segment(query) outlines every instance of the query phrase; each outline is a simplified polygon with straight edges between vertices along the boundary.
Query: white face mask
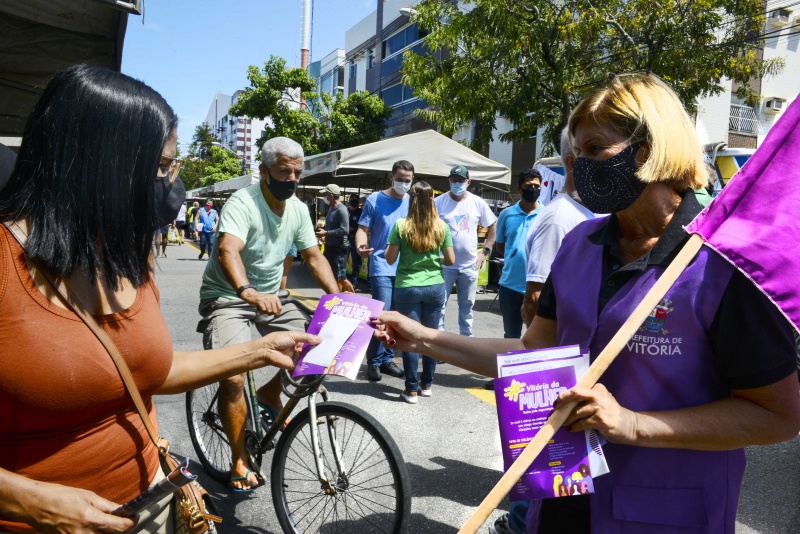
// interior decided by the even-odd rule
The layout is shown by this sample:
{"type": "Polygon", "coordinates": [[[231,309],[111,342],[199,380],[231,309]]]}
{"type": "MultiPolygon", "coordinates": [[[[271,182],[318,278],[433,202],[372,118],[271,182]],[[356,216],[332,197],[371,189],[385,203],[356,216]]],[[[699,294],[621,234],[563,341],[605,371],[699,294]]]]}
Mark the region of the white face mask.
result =
{"type": "Polygon", "coordinates": [[[393,187],[396,193],[400,195],[405,195],[409,191],[411,186],[411,182],[407,182],[393,181],[393,187]]]}
{"type": "Polygon", "coordinates": [[[325,205],[330,205],[330,201],[328,197],[326,196],[327,197],[323,197],[323,201],[325,205]]]}

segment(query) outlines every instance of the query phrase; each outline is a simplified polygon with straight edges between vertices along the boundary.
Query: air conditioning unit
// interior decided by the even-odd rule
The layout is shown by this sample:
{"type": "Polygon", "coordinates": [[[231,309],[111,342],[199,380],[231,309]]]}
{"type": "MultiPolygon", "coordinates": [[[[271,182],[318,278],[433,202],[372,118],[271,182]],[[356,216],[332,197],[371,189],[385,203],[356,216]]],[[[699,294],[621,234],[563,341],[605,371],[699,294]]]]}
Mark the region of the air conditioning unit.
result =
{"type": "Polygon", "coordinates": [[[765,113],[770,113],[774,114],[778,113],[782,111],[786,105],[786,100],[781,98],[771,98],[766,100],[765,105],[765,113]]]}
{"type": "Polygon", "coordinates": [[[791,15],[791,11],[786,9],[778,9],[770,13],[769,20],[771,25],[777,27],[782,27],[788,25],[790,22],[791,15]]]}

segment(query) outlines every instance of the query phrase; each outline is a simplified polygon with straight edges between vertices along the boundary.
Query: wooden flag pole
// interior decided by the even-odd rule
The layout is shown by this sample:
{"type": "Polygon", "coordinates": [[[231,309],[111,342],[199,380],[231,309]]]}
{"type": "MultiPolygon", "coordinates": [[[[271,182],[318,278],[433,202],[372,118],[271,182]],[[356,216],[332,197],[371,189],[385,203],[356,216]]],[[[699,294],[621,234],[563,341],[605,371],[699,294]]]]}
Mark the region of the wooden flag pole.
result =
{"type": "MultiPolygon", "coordinates": [[[[688,241],[603,350],[577,384],[585,388],[592,388],[622,349],[658,304],[673,284],[697,254],[704,242],[703,237],[693,233],[688,241]]],[[[518,481],[561,426],[575,407],[576,402],[558,406],[519,456],[459,531],[459,534],[475,534],[492,512],[518,481]]]]}

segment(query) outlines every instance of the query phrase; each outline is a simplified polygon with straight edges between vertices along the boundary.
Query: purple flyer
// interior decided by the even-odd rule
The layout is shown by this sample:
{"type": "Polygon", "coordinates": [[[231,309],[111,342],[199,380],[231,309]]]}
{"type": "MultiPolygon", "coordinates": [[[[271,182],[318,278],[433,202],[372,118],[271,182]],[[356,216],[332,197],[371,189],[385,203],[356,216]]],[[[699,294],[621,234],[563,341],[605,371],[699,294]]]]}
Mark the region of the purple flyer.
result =
{"type": "MultiPolygon", "coordinates": [[[[500,429],[500,435],[505,469],[507,470],[546,421],[553,408],[553,403],[559,393],[575,385],[577,381],[574,365],[538,371],[495,379],[495,392],[500,429]]],[[[563,497],[594,492],[584,432],[573,433],[561,427],[509,494],[510,501],[563,497]]]]}
{"type": "Polygon", "coordinates": [[[322,297],[306,331],[324,338],[322,343],[313,347],[308,345],[304,347],[293,376],[332,374],[355,379],[374,331],[369,319],[378,315],[383,309],[383,302],[352,294],[331,294],[322,297]]]}

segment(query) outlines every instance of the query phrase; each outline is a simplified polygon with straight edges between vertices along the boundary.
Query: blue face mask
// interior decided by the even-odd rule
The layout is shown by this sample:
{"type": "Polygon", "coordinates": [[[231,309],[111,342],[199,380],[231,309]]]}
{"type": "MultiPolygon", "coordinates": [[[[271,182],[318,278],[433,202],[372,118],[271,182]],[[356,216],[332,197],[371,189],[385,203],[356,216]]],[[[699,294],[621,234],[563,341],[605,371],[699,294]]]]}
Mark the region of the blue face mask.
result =
{"type": "Polygon", "coordinates": [[[466,192],[467,188],[467,182],[466,181],[462,182],[450,182],[450,190],[454,196],[461,196],[466,192]]]}

